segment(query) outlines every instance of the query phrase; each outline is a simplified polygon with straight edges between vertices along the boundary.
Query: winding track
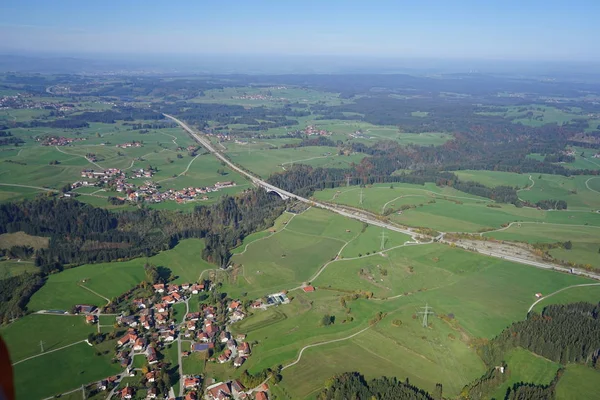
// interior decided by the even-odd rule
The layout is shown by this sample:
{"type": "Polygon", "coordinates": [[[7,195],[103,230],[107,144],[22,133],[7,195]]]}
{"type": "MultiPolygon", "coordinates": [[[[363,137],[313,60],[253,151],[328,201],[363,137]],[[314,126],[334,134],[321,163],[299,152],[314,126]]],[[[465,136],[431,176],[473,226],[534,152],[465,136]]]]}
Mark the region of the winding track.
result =
{"type": "Polygon", "coordinates": [[[300,361],[304,351],[310,348],[337,342],[348,340],[362,333],[371,328],[371,326],[369,326],[349,336],[343,338],[331,340],[305,346],[301,349],[297,358],[295,361],[282,367],[281,370],[284,370],[295,365],[300,361]]]}
{"type": "Polygon", "coordinates": [[[542,297],[534,302],[530,307],[527,312],[531,312],[535,305],[544,300],[554,295],[571,288],[581,287],[594,286],[600,286],[600,283],[592,283],[588,284],[581,284],[569,286],[558,290],[546,296],[542,297]]]}

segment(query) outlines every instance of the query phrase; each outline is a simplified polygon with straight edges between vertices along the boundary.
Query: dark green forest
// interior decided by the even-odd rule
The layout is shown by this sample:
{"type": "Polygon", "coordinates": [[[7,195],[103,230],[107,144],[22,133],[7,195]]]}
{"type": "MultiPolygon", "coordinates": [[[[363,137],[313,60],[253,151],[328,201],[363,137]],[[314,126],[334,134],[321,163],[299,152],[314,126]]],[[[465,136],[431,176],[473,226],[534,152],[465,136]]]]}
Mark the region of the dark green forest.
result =
{"type": "Polygon", "coordinates": [[[0,311],[0,320],[5,321],[10,317],[26,313],[25,306],[30,296],[41,286],[42,278],[48,274],[86,263],[108,262],[152,255],[174,247],[183,238],[205,238],[206,245],[202,255],[204,259],[221,267],[227,266],[230,256],[230,250],[240,244],[244,237],[253,232],[269,227],[285,208],[285,203],[277,196],[259,189],[248,191],[237,197],[224,196],[217,204],[209,206],[199,206],[189,213],[141,208],[134,211],[113,212],[91,206],[72,199],[51,199],[43,197],[16,203],[0,204],[0,233],[12,233],[22,231],[30,235],[50,237],[48,248],[37,250],[34,255],[39,274],[26,274],[0,281],[3,299],[0,311]]]}

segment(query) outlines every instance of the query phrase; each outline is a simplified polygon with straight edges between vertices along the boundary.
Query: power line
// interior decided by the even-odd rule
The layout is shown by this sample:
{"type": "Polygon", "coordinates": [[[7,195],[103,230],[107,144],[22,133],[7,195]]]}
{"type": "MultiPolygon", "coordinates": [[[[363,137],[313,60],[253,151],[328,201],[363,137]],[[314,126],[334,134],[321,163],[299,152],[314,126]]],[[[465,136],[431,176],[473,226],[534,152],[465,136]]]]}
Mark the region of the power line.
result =
{"type": "Polygon", "coordinates": [[[420,307],[425,309],[425,311],[421,311],[417,313],[419,314],[423,314],[423,327],[428,327],[428,316],[429,314],[433,314],[433,311],[431,311],[427,303],[425,307],[420,307]]]}
{"type": "Polygon", "coordinates": [[[380,250],[384,250],[385,242],[385,229],[383,229],[381,233],[381,245],[380,250]]]}
{"type": "Polygon", "coordinates": [[[360,197],[359,204],[362,205],[363,203],[363,190],[361,187],[360,193],[360,197]]]}
{"type": "Polygon", "coordinates": [[[44,351],[43,345],[44,343],[45,342],[41,341],[40,342],[41,353],[45,352],[44,351]]]}

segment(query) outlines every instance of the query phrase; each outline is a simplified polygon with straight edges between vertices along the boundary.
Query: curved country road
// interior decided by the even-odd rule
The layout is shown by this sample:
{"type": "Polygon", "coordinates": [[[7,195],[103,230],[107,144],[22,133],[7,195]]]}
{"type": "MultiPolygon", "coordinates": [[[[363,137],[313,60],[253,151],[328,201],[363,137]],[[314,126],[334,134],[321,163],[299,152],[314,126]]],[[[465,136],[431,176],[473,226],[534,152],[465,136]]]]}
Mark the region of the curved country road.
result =
{"type": "Polygon", "coordinates": [[[590,284],[581,284],[569,286],[556,291],[535,301],[530,307],[528,310],[528,313],[531,312],[534,307],[540,302],[552,296],[568,289],[579,287],[596,286],[600,286],[600,283],[592,283],[590,284]]]}

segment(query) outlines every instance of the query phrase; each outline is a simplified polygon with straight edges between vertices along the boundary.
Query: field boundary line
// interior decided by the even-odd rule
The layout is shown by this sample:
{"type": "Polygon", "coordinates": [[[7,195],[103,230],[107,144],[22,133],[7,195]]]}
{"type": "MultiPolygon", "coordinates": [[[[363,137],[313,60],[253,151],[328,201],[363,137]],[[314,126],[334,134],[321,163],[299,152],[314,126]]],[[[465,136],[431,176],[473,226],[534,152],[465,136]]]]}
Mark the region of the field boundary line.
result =
{"type": "Polygon", "coordinates": [[[77,342],[66,345],[59,348],[47,351],[37,355],[31,356],[13,363],[12,366],[14,366],[26,361],[54,352],[73,346],[81,343],[85,343],[86,341],[85,339],[77,342]]]}
{"type": "Polygon", "coordinates": [[[528,313],[530,313],[535,306],[536,305],[543,300],[544,300],[556,294],[569,289],[578,287],[599,286],[600,286],[600,283],[589,283],[587,284],[581,284],[569,286],[558,290],[548,295],[542,297],[534,302],[529,308],[527,312],[528,313]]]}
{"type": "Polygon", "coordinates": [[[81,284],[78,284],[78,286],[83,288],[102,298],[107,301],[107,304],[110,304],[110,299],[109,299],[106,297],[85,286],[81,284]]]}
{"type": "Polygon", "coordinates": [[[362,333],[371,328],[371,324],[365,328],[349,336],[343,338],[335,339],[327,341],[309,345],[303,347],[300,351],[298,356],[296,360],[291,363],[286,365],[281,368],[282,371],[297,364],[300,361],[304,351],[310,348],[328,344],[348,340],[357,336],[362,333]]]}
{"type": "Polygon", "coordinates": [[[83,158],[90,163],[94,165],[102,170],[104,170],[106,169],[102,167],[98,164],[97,163],[90,160],[86,157],[82,155],[70,153],[66,152],[62,150],[57,146],[54,146],[56,150],[64,154],[68,155],[75,156],[83,158]]]}
{"type": "Polygon", "coordinates": [[[597,179],[600,178],[600,177],[596,176],[590,178],[585,181],[585,185],[587,188],[588,189],[596,193],[600,194],[600,192],[596,191],[596,190],[589,187],[588,182],[593,179],[597,179]]]}
{"type": "MultiPolygon", "coordinates": [[[[547,223],[549,222],[524,221],[526,222],[511,222],[505,227],[499,228],[494,230],[479,232],[480,237],[484,234],[503,231],[509,229],[514,224],[533,224],[546,225],[557,226],[576,227],[595,228],[600,229],[600,226],[591,225],[571,224],[547,223]]],[[[464,233],[462,232],[454,232],[457,233],[464,233]]]]}
{"type": "Polygon", "coordinates": [[[185,174],[189,171],[189,169],[192,164],[201,154],[198,154],[189,162],[185,170],[177,175],[176,177],[171,177],[167,178],[157,181],[157,183],[160,183],[165,181],[177,179],[179,177],[185,174]]]}
{"type": "MultiPolygon", "coordinates": [[[[435,195],[440,199],[447,197],[463,199],[475,201],[494,202],[494,201],[490,199],[480,198],[482,199],[477,198],[473,198],[462,196],[444,195],[446,194],[437,193],[433,191],[425,189],[414,188],[410,188],[410,190],[425,191],[423,192],[431,193],[435,195]]],[[[377,189],[388,189],[389,191],[389,187],[374,187],[377,189]]]]}
{"type": "MultiPolygon", "coordinates": [[[[247,244],[242,252],[234,254],[231,257],[243,255],[247,250],[250,245],[257,242],[270,238],[278,233],[279,233],[284,230],[285,230],[285,227],[275,232],[272,232],[271,234],[253,241],[247,244]]],[[[292,217],[286,223],[290,223],[297,214],[292,214],[292,217]]]]}
{"type": "Polygon", "coordinates": [[[41,190],[54,192],[58,192],[58,190],[54,189],[41,187],[35,186],[18,184],[0,183],[1,186],[8,186],[19,187],[35,189],[41,190]]]}

